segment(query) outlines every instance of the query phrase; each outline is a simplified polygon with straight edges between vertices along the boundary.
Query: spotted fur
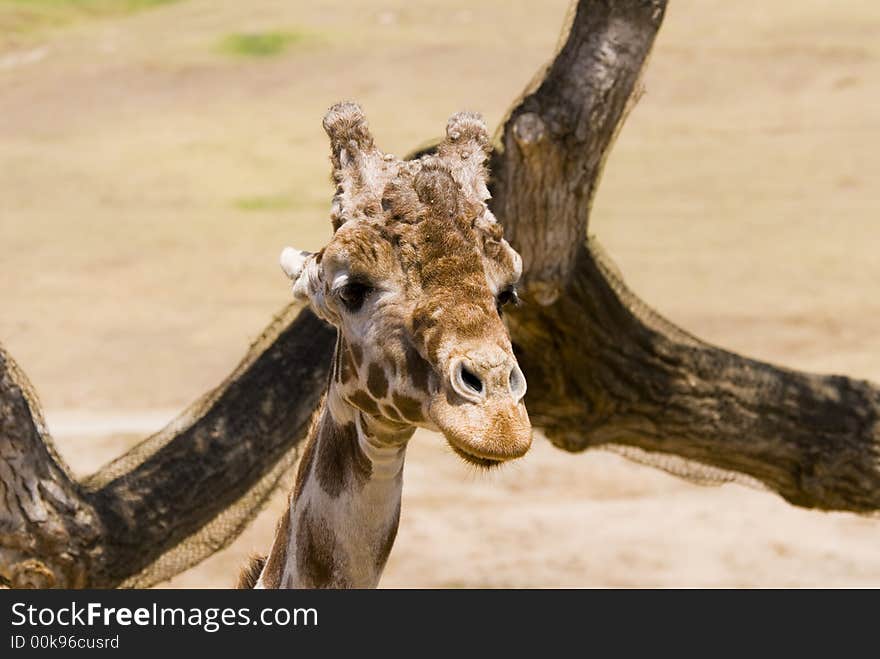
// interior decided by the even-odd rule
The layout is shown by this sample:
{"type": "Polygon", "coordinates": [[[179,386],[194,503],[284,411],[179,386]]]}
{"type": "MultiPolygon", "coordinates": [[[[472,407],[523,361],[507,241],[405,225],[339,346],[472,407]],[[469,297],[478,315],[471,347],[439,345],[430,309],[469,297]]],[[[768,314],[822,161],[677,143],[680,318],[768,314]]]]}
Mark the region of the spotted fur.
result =
{"type": "MultiPolygon", "coordinates": [[[[317,255],[289,251],[282,264],[294,283],[294,295],[308,300],[316,313],[339,330],[328,390],[299,467],[293,497],[257,583],[262,587],[363,587],[377,584],[398,530],[404,449],[416,426],[441,431],[455,451],[476,465],[488,466],[523,454],[530,444],[531,429],[522,399],[525,389],[499,309],[499,295],[518,281],[522,260],[503,238],[503,232],[487,205],[486,164],[491,143],[484,122],[474,113],[458,113],[448,121],[445,140],[434,153],[404,162],[378,150],[359,106],[342,102],[328,112],[323,123],[330,140],[335,189],[330,215],[334,236],[317,255]]],[[[251,564],[243,583],[248,583],[258,563],[251,564]]]]}
{"type": "Polygon", "coordinates": [[[357,431],[354,423],[336,424],[330,417],[325,415],[316,440],[315,470],[317,479],[322,489],[331,497],[336,498],[345,490],[360,487],[369,479],[371,472],[371,465],[358,447],[357,431]]]}
{"type": "Polygon", "coordinates": [[[334,532],[329,526],[326,520],[306,509],[303,514],[297,528],[297,544],[300,549],[296,558],[298,571],[304,583],[313,588],[344,587],[349,585],[345,579],[343,570],[337,570],[336,539],[334,532]]]}

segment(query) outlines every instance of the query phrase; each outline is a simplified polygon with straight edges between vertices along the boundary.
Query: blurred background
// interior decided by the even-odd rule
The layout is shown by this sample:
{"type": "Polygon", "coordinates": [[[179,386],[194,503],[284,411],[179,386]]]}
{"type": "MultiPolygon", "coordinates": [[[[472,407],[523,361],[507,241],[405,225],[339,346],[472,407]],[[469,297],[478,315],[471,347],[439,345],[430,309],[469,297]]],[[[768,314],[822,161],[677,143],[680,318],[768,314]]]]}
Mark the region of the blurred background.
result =
{"type": "MultiPolygon", "coordinates": [[[[32,379],[63,457],[79,475],[90,472],[166,422],[227,374],[290,294],[276,261],[281,247],[319,248],[330,235],[328,146],[320,122],[326,107],[343,98],[361,102],[382,149],[401,155],[443,132],[448,115],[462,109],[479,110],[494,128],[538,68],[553,55],[568,0],[405,1],[183,0],[0,0],[0,340],[32,379]]],[[[714,344],[800,369],[880,379],[880,4],[872,0],[802,0],[798,2],[672,0],[647,69],[645,93],[612,149],[590,225],[637,293],[673,321],[714,344]]],[[[733,485],[704,489],[600,451],[567,456],[540,439],[527,457],[488,475],[463,465],[436,435],[419,432],[409,451],[400,531],[382,586],[687,586],[880,585],[880,520],[798,510],[772,495],[733,485]]],[[[249,551],[268,551],[282,493],[233,546],[165,585],[227,588],[249,551]]]]}

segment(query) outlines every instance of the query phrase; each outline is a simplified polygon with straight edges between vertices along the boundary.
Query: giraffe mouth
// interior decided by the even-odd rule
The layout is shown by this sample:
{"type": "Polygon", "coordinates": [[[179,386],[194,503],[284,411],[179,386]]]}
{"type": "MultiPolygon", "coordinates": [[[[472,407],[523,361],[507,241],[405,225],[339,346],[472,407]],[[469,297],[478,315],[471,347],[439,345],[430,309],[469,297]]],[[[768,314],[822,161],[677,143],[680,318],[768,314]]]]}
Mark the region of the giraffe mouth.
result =
{"type": "Polygon", "coordinates": [[[445,396],[438,396],[433,399],[428,415],[435,429],[440,431],[455,454],[467,463],[483,469],[492,469],[503,463],[523,456],[530,446],[532,437],[531,426],[523,403],[513,406],[507,401],[490,400],[481,405],[467,404],[450,405],[445,396]]]}
{"type": "Polygon", "coordinates": [[[448,442],[455,453],[466,462],[475,466],[485,469],[491,469],[502,464],[505,460],[485,458],[468,452],[456,446],[450,442],[448,442]]]}

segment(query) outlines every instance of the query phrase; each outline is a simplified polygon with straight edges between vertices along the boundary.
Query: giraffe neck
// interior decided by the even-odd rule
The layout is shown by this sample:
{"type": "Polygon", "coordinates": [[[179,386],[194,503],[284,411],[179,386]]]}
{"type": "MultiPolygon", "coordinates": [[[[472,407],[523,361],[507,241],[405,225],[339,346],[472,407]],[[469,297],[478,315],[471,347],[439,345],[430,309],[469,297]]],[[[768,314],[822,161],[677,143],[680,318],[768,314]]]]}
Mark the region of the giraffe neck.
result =
{"type": "Polygon", "coordinates": [[[368,424],[360,412],[343,401],[331,383],[302,457],[288,511],[282,518],[271,550],[257,585],[263,588],[371,588],[377,585],[397,532],[400,512],[403,468],[406,444],[413,432],[413,428],[391,430],[368,424]]]}

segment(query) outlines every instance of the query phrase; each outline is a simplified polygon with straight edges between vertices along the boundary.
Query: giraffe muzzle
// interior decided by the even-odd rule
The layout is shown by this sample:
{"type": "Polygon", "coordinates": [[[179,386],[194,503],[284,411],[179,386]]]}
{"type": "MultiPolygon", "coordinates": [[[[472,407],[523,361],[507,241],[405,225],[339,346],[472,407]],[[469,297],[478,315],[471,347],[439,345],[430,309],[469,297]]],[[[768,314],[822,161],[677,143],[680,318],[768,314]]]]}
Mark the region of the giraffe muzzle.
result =
{"type": "Polygon", "coordinates": [[[516,361],[506,357],[498,363],[493,363],[485,358],[465,356],[453,361],[450,371],[450,385],[457,394],[466,400],[475,403],[480,403],[493,398],[508,398],[515,404],[520,404],[526,392],[526,380],[516,361]]]}
{"type": "Polygon", "coordinates": [[[525,378],[511,352],[493,349],[476,349],[455,358],[449,362],[446,392],[433,398],[428,415],[444,435],[455,452],[468,461],[479,466],[492,466],[525,455],[531,443],[531,427],[523,399],[526,392],[525,378]]]}

